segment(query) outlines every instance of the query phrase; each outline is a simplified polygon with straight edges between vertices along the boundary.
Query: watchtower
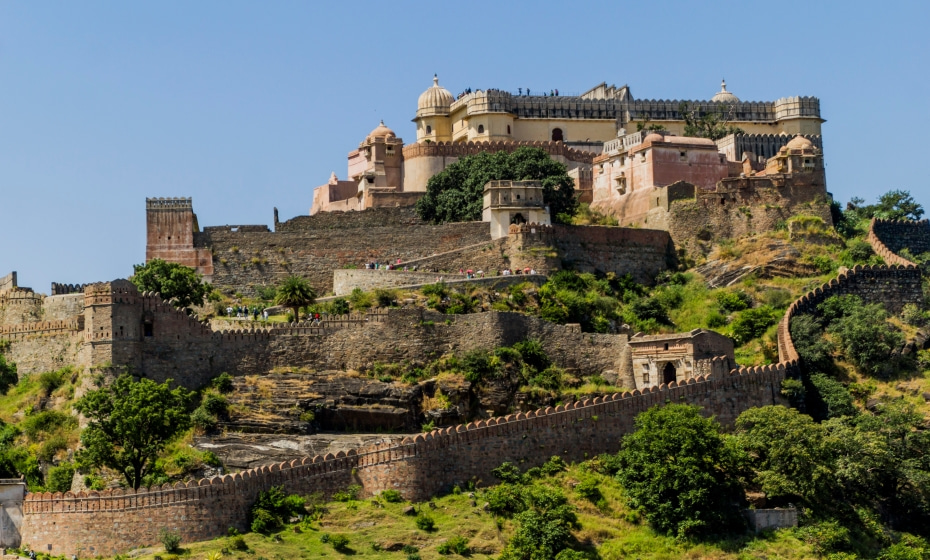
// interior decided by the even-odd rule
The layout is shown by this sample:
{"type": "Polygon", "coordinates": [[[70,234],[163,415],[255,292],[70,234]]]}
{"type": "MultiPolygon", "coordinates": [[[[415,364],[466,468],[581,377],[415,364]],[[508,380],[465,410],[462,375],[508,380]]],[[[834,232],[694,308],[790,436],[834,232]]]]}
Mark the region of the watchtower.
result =
{"type": "Polygon", "coordinates": [[[549,210],[544,204],[543,195],[543,187],[539,181],[515,181],[503,180],[488,182],[484,188],[484,196],[482,214],[483,221],[490,223],[492,239],[498,239],[507,235],[511,224],[521,225],[526,224],[551,225],[549,210]]]}
{"type": "Polygon", "coordinates": [[[147,229],[146,262],[155,258],[192,267],[208,281],[212,278],[213,272],[212,254],[207,248],[194,249],[193,233],[199,231],[197,218],[193,211],[191,198],[146,198],[146,215],[147,229]]]}

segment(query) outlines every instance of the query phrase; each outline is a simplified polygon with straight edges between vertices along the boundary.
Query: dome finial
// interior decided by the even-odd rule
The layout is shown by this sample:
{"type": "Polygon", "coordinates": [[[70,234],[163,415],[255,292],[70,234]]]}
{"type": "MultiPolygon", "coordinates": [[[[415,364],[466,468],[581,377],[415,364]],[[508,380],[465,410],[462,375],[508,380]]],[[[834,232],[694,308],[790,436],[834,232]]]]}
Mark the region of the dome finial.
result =
{"type": "Polygon", "coordinates": [[[433,81],[434,87],[438,87],[438,75],[436,74],[434,74],[433,81]]]}
{"type": "Polygon", "coordinates": [[[721,92],[726,92],[726,84],[725,79],[722,79],[721,86],[721,92]]]}

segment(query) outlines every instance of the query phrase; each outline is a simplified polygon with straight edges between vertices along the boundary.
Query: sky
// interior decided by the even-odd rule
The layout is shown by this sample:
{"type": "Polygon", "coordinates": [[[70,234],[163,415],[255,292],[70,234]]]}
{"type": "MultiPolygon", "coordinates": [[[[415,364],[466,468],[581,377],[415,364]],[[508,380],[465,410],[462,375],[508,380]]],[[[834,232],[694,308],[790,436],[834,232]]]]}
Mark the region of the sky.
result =
{"type": "Polygon", "coordinates": [[[382,120],[408,143],[415,141],[414,117],[417,99],[438,72],[440,84],[456,94],[468,87],[580,93],[602,82],[629,86],[635,99],[710,99],[725,77],[729,90],[745,101],[804,95],[820,97],[828,190],[843,203],[856,196],[871,201],[890,189],[906,189],[930,211],[930,183],[918,164],[927,157],[930,122],[930,2],[591,2],[587,1],[469,2],[301,2],[181,1],[135,2],[0,0],[0,276],[17,270],[20,284],[48,294],[51,282],[83,283],[127,277],[145,257],[145,197],[191,197],[200,225],[272,224],[275,206],[283,220],[309,212],[314,187],[326,183],[332,170],[345,179],[347,154],[382,120]]]}

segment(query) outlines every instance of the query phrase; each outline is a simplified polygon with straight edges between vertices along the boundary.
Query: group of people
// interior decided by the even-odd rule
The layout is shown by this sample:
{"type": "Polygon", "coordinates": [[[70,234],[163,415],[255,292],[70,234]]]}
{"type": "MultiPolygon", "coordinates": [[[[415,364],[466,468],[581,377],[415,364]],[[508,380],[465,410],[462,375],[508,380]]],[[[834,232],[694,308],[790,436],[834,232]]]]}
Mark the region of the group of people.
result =
{"type": "Polygon", "coordinates": [[[538,273],[535,270],[527,267],[523,269],[518,268],[512,271],[509,269],[505,269],[501,271],[501,275],[505,276],[510,275],[522,275],[520,274],[529,275],[534,275],[538,273]]]}
{"type": "Polygon", "coordinates": [[[390,263],[381,263],[376,261],[365,263],[365,270],[392,270],[415,271],[419,270],[417,264],[411,267],[405,266],[399,268],[401,260],[397,258],[397,263],[394,264],[390,263]]]}
{"type": "MultiPolygon", "coordinates": [[[[559,89],[551,89],[548,93],[543,91],[541,95],[544,96],[555,97],[559,96],[559,89]]],[[[461,99],[467,95],[471,94],[473,92],[471,88],[467,88],[457,96],[456,99],[461,99]]],[[[502,90],[492,88],[492,89],[485,90],[489,93],[492,93],[502,91],[502,90]]],[[[518,88],[518,96],[524,96],[523,92],[524,88],[520,87],[522,88],[518,88]]],[[[530,88],[526,88],[526,96],[531,96],[531,92],[530,88]]]]}
{"type": "Polygon", "coordinates": [[[241,319],[245,319],[258,320],[260,315],[264,320],[268,321],[269,314],[267,309],[259,306],[251,306],[237,305],[235,306],[228,306],[226,310],[228,317],[232,318],[234,313],[236,318],[241,319]]]}

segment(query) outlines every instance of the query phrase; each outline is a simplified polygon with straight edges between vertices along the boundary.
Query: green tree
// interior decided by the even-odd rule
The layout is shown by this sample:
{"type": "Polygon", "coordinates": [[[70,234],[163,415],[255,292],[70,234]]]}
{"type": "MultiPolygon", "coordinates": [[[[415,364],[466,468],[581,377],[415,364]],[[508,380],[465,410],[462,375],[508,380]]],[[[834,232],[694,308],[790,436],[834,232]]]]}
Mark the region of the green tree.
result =
{"type": "Polygon", "coordinates": [[[824,504],[830,502],[836,489],[835,484],[833,459],[835,450],[821,425],[814,422],[812,418],[793,409],[780,406],[768,406],[759,408],[752,408],[742,413],[736,421],[736,442],[749,455],[754,473],[752,483],[760,488],[774,503],[783,504],[799,500],[808,505],[824,504]]]}
{"type": "Polygon", "coordinates": [[[903,335],[894,327],[886,322],[887,314],[881,304],[870,304],[857,307],[832,322],[827,331],[839,337],[840,347],[845,357],[863,371],[873,375],[887,375],[892,365],[891,352],[902,344],[904,340],[903,335]]]}
{"type": "Polygon", "coordinates": [[[171,379],[160,384],[145,378],[135,381],[129,374],[122,374],[111,385],[89,392],[76,403],[73,407],[89,419],[89,423],[81,435],[82,450],[78,454],[79,462],[84,465],[109,467],[123,474],[129,486],[136,489],[142,484],[143,478],[155,467],[155,459],[168,443],[174,440],[190,427],[190,417],[187,410],[190,400],[190,394],[182,388],[170,389],[171,379]]]}
{"type": "Polygon", "coordinates": [[[738,470],[739,457],[734,448],[727,445],[716,420],[701,417],[698,406],[670,404],[663,407],[655,407],[637,416],[633,433],[624,438],[618,456],[620,467],[617,477],[626,490],[632,506],[642,508],[648,521],[658,531],[685,537],[722,532],[739,526],[738,505],[743,494],[734,475],[738,470]]]}
{"type": "Polygon", "coordinates": [[[274,300],[276,304],[284,306],[293,309],[295,317],[295,321],[299,321],[299,311],[301,307],[313,304],[316,298],[316,293],[306,280],[298,276],[288,276],[279,286],[274,300]]]}
{"type": "Polygon", "coordinates": [[[901,219],[918,220],[924,215],[924,210],[920,204],[915,201],[908,190],[892,190],[880,195],[877,204],[865,205],[863,198],[853,198],[849,203],[854,207],[853,211],[858,217],[868,219],[873,217],[889,219],[901,219]]]}
{"type": "Polygon", "coordinates": [[[5,395],[10,388],[18,382],[17,365],[12,362],[8,362],[2,354],[0,354],[0,394],[5,395]]]}
{"type": "Polygon", "coordinates": [[[708,138],[712,140],[717,140],[731,134],[742,134],[743,130],[728,123],[732,118],[734,107],[730,105],[717,104],[712,112],[702,113],[700,109],[683,101],[679,106],[679,111],[685,122],[684,136],[708,138]]]}
{"type": "Polygon", "coordinates": [[[522,146],[512,153],[500,152],[495,153],[483,152],[460,159],[429,179],[426,193],[417,201],[416,210],[422,220],[437,223],[481,220],[484,184],[493,180],[536,180],[542,183],[544,202],[549,206],[551,218],[556,221],[573,214],[576,206],[573,180],[569,177],[565,166],[551,158],[543,149],[522,146]]]}
{"type": "Polygon", "coordinates": [[[141,291],[159,292],[165,301],[176,298],[179,306],[184,307],[202,304],[206,296],[212,289],[193,268],[159,259],[153,259],[144,264],[134,265],[134,274],[129,280],[141,291]]]}
{"type": "Polygon", "coordinates": [[[560,490],[542,485],[536,485],[527,488],[522,494],[523,502],[522,510],[515,514],[514,519],[517,524],[517,528],[511,540],[502,552],[500,560],[548,560],[554,558],[572,543],[571,529],[579,527],[574,508],[560,490]]]}

